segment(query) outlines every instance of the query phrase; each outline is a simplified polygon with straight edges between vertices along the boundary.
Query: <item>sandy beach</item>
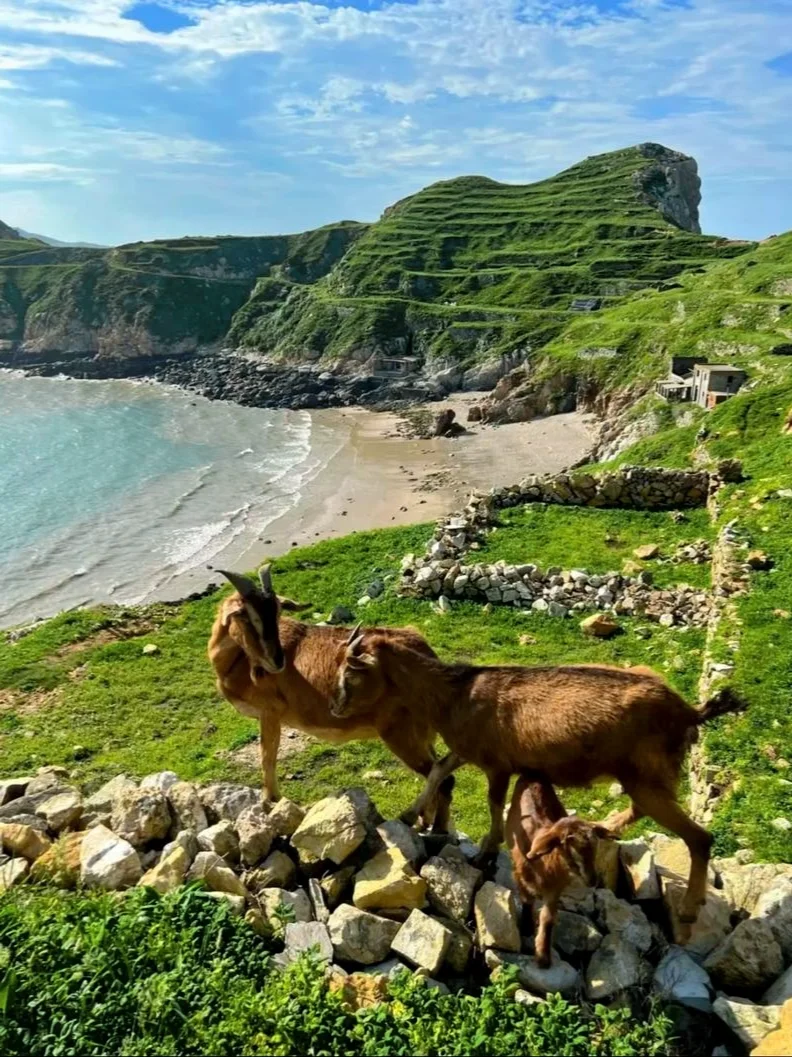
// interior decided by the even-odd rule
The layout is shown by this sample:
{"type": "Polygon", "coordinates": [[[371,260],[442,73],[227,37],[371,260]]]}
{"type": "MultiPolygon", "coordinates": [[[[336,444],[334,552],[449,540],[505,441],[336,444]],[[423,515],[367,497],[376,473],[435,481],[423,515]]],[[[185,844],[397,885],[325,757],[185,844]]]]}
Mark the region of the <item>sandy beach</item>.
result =
{"type": "MultiPolygon", "coordinates": [[[[361,409],[313,411],[316,421],[336,425],[341,421],[348,431],[347,441],[320,474],[303,489],[303,494],[292,511],[268,525],[265,536],[237,552],[230,550],[222,559],[238,568],[252,568],[287,551],[294,545],[304,546],[319,539],[340,536],[356,531],[431,521],[463,504],[470,491],[515,482],[530,472],[556,472],[585,456],[593,440],[584,415],[572,413],[503,426],[471,425],[468,433],[455,438],[412,439],[399,432],[403,422],[398,415],[361,409]]],[[[157,597],[178,597],[205,586],[208,572],[197,569],[183,576],[165,592],[159,590],[157,597]]],[[[467,406],[476,401],[477,394],[464,393],[448,398],[442,406],[454,407],[459,422],[465,423],[467,406]]]]}

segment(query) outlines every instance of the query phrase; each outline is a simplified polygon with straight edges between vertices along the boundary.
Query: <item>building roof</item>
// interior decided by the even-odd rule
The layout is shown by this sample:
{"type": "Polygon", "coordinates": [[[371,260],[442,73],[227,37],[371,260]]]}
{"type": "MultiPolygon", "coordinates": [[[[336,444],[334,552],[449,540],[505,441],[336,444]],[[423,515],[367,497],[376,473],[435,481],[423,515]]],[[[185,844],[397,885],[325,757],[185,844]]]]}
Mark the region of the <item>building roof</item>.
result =
{"type": "Polygon", "coordinates": [[[705,369],[711,371],[722,371],[734,373],[746,373],[744,369],[732,365],[724,364],[717,364],[704,363],[695,365],[694,370],[700,370],[705,369]]]}

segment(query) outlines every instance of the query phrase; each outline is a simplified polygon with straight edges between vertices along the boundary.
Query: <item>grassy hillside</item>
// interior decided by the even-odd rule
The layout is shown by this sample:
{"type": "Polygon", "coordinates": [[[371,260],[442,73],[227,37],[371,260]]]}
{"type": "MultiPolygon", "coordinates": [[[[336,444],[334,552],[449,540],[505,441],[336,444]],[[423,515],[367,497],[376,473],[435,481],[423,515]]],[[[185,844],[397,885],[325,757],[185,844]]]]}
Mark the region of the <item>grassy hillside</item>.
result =
{"type": "MultiPolygon", "coordinates": [[[[715,263],[702,272],[694,271],[679,275],[668,290],[645,290],[596,314],[574,319],[535,357],[528,377],[508,397],[519,413],[520,398],[530,405],[532,394],[539,395],[539,407],[556,393],[560,399],[575,393],[590,400],[601,399],[602,395],[631,385],[646,392],[655,380],[668,376],[671,355],[697,356],[710,362],[729,363],[746,369],[752,389],[792,377],[792,231],[761,243],[732,260],[715,263]]],[[[631,410],[635,416],[652,407],[665,409],[666,422],[675,412],[690,415],[690,404],[675,409],[653,398],[631,410]]],[[[510,417],[504,406],[504,417],[510,417]]]]}
{"type": "Polygon", "coordinates": [[[0,341],[24,343],[18,362],[92,354],[121,357],[186,352],[213,345],[225,338],[234,313],[244,305],[259,276],[282,276],[284,281],[297,284],[314,282],[328,271],[365,227],[345,222],[293,236],[187,239],[132,244],[109,250],[47,247],[30,240],[0,241],[0,341]]]}
{"type": "MultiPolygon", "coordinates": [[[[415,356],[431,366],[468,365],[491,354],[540,347],[567,325],[574,296],[596,296],[608,303],[636,290],[659,285],[688,269],[699,269],[717,258],[745,252],[746,246],[685,231],[665,218],[641,177],[653,167],[651,151],[633,148],[587,159],[557,176],[531,185],[504,185],[483,177],[464,177],[435,184],[389,208],[350,249],[338,265],[314,288],[287,291],[286,299],[266,287],[252,296],[262,309],[256,320],[246,313],[235,320],[231,337],[239,344],[299,359],[308,350],[331,359],[353,354],[362,359],[376,351],[415,356]]],[[[666,161],[674,153],[658,148],[666,161]]]]}
{"type": "Polygon", "coordinates": [[[375,355],[411,356],[430,373],[451,368],[451,383],[460,381],[463,369],[506,353],[516,363],[530,354],[532,361],[577,318],[571,307],[575,297],[597,297],[605,307],[644,289],[658,290],[688,271],[699,272],[714,261],[746,253],[750,245],[697,234],[698,181],[693,160],[657,145],[648,144],[590,158],[547,180],[532,185],[504,185],[477,175],[437,183],[393,205],[372,225],[343,222],[297,236],[186,238],[104,249],[46,246],[32,239],[0,240],[0,342],[14,343],[18,363],[98,354],[128,358],[205,350],[221,342],[294,362],[370,361],[375,355]]]}

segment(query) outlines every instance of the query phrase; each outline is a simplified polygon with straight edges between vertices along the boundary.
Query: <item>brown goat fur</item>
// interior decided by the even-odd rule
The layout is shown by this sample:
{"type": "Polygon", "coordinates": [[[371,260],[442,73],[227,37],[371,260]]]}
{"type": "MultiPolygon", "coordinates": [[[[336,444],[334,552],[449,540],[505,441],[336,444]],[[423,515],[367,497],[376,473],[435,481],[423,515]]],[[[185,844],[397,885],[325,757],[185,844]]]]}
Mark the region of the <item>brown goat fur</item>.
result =
{"type": "Polygon", "coordinates": [[[709,833],[690,819],[677,802],[677,789],[686,750],[696,736],[698,725],[713,715],[742,706],[739,700],[725,691],[703,711],[694,710],[652,670],[596,666],[527,667],[447,665],[435,658],[417,654],[402,643],[389,641],[376,631],[369,631],[351,643],[339,672],[334,708],[338,716],[376,708],[379,701],[395,695],[435,728],[452,751],[434,770],[423,794],[403,817],[410,822],[441,781],[465,762],[476,763],[488,777],[491,825],[481,851],[492,855],[503,840],[502,810],[511,775],[528,771],[541,772],[549,782],[562,786],[586,786],[605,775],[617,779],[631,798],[632,807],[617,818],[619,829],[645,814],[684,839],[691,853],[691,873],[681,918],[693,922],[706,893],[706,870],[712,839],[709,833]]]}
{"type": "Polygon", "coordinates": [[[609,839],[614,835],[603,825],[568,816],[552,786],[540,775],[525,774],[516,782],[505,825],[505,836],[521,901],[524,907],[534,909],[534,901],[539,900],[542,905],[535,922],[535,956],[540,967],[548,967],[551,961],[552,933],[561,895],[572,880],[578,876],[586,886],[594,883],[596,846],[598,839],[609,839]]]}
{"type": "MultiPolygon", "coordinates": [[[[330,712],[330,701],[337,685],[338,665],[344,657],[350,634],[349,628],[312,626],[285,616],[280,612],[282,600],[275,598],[277,646],[263,644],[244,599],[236,592],[221,604],[212,629],[208,647],[209,658],[216,672],[218,692],[242,714],[259,720],[261,756],[264,798],[274,800],[279,796],[276,764],[282,726],[295,728],[325,740],[337,742],[378,737],[410,768],[427,779],[436,760],[433,747],[435,732],[425,717],[411,711],[395,696],[351,717],[337,717],[330,712]],[[268,672],[261,663],[264,656],[281,660],[282,670],[268,672]]],[[[421,815],[441,832],[447,829],[453,778],[430,797],[421,815]]],[[[393,637],[417,655],[435,656],[421,635],[412,629],[382,629],[378,629],[385,642],[393,637]]]]}

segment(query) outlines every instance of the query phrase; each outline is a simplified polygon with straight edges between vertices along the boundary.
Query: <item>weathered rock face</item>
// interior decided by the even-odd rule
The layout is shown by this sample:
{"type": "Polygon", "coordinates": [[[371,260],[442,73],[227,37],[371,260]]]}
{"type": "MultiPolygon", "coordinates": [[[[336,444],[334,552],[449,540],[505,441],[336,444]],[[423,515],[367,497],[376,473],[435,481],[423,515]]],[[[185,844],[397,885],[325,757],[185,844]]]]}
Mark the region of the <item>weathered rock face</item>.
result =
{"type": "Polygon", "coordinates": [[[734,931],[716,948],[712,951],[703,965],[717,986],[732,994],[752,994],[763,990],[783,972],[783,958],[781,949],[774,936],[771,928],[763,919],[751,918],[738,924],[734,931]]]}
{"type": "Polygon", "coordinates": [[[289,915],[297,922],[307,922],[313,920],[313,914],[309,898],[305,892],[299,889],[293,892],[277,888],[260,890],[258,894],[258,903],[267,924],[272,931],[277,931],[282,925],[285,915],[289,915]]]}
{"type": "Polygon", "coordinates": [[[82,798],[77,790],[71,789],[56,794],[43,802],[36,808],[36,814],[43,818],[51,831],[57,833],[77,823],[82,814],[82,798]]]}
{"type": "Polygon", "coordinates": [[[778,1028],[769,1032],[751,1052],[751,1057],[792,1057],[792,1000],[787,1000],[782,1007],[780,1015],[780,1022],[778,1028]]]}
{"type": "Polygon", "coordinates": [[[655,206],[665,218],[684,230],[697,234],[701,233],[699,218],[699,206],[701,199],[701,184],[696,161],[691,157],[654,143],[644,143],[638,148],[650,161],[646,168],[635,173],[635,182],[647,202],[655,206]]]}
{"type": "Polygon", "coordinates": [[[112,831],[136,847],[141,847],[151,841],[164,840],[168,835],[172,822],[172,818],[167,797],[162,793],[155,790],[134,789],[121,794],[113,805],[111,824],[112,831]]]}
{"type": "Polygon", "coordinates": [[[196,834],[198,846],[201,850],[213,852],[219,856],[233,862],[239,860],[239,840],[233,823],[228,820],[223,820],[196,834]]]}
{"type": "Polygon", "coordinates": [[[781,1009],[777,1006],[757,1006],[748,999],[730,998],[720,994],[713,1003],[713,1011],[750,1051],[770,1032],[779,1027],[781,1009]]]}
{"type": "Polygon", "coordinates": [[[222,858],[212,851],[202,851],[197,854],[188,873],[188,880],[202,880],[214,891],[247,898],[248,894],[242,882],[222,858]]]}
{"type": "Polygon", "coordinates": [[[512,892],[508,889],[487,880],[475,895],[475,914],[477,942],[481,948],[493,947],[501,950],[519,952],[521,944],[516,905],[512,892]]]}
{"type": "Polygon", "coordinates": [[[15,856],[19,856],[33,862],[50,849],[51,843],[47,837],[31,826],[6,822],[0,822],[0,849],[10,853],[15,856]]]}
{"type": "Polygon", "coordinates": [[[648,951],[652,944],[652,931],[651,926],[643,911],[638,907],[618,898],[609,890],[597,890],[597,902],[600,924],[607,932],[623,939],[637,950],[643,952],[648,951]]]}
{"type": "Polygon", "coordinates": [[[366,828],[353,803],[347,797],[324,798],[310,809],[292,835],[292,843],[298,851],[303,862],[316,862],[326,858],[339,865],[362,844],[366,837],[366,828]]]}
{"type": "Polygon", "coordinates": [[[586,993],[589,1000],[597,1002],[611,999],[623,992],[638,986],[642,983],[645,970],[638,951],[633,945],[618,935],[607,935],[592,956],[586,975],[586,993]]]}
{"type": "Polygon", "coordinates": [[[596,926],[585,916],[567,911],[559,910],[552,936],[553,945],[565,955],[570,956],[593,951],[599,946],[602,940],[602,934],[596,926]]]}
{"type": "Polygon", "coordinates": [[[432,976],[440,969],[452,940],[451,930],[435,919],[430,917],[418,909],[414,909],[393,940],[391,949],[409,963],[425,970],[432,976]]]}
{"type": "Polygon", "coordinates": [[[335,955],[343,961],[350,961],[365,965],[374,965],[386,958],[392,942],[401,927],[400,924],[345,904],[338,907],[330,917],[327,924],[335,955]]]}
{"type": "Polygon", "coordinates": [[[97,887],[109,890],[118,890],[133,886],[138,882],[142,874],[140,859],[132,844],[102,825],[97,825],[86,833],[80,847],[80,878],[82,883],[89,887],[97,887]]]}
{"type": "Polygon", "coordinates": [[[27,875],[30,869],[29,864],[26,859],[16,858],[0,864],[0,894],[1,894],[22,881],[27,875]]]}
{"type": "Polygon", "coordinates": [[[713,989],[708,973],[689,956],[682,947],[671,946],[660,962],[654,974],[652,986],[654,992],[666,999],[705,1013],[711,1012],[712,1006],[713,989]]]}
{"type": "Polygon", "coordinates": [[[200,797],[210,825],[223,820],[234,822],[245,808],[261,805],[261,795],[258,791],[247,786],[236,785],[231,783],[215,783],[200,789],[200,797]]]}
{"type": "Polygon", "coordinates": [[[660,898],[660,887],[656,872],[654,854],[649,845],[644,840],[620,841],[619,848],[620,860],[627,876],[633,898],[640,901],[660,898]]]}
{"type": "Polygon", "coordinates": [[[534,957],[491,949],[486,952],[485,959],[487,965],[494,970],[505,964],[516,966],[520,985],[531,993],[542,996],[558,992],[569,997],[578,991],[580,984],[580,974],[569,964],[553,953],[550,967],[541,968],[534,957]]]}
{"type": "Polygon", "coordinates": [[[422,907],[425,902],[427,885],[425,880],[417,875],[412,867],[397,848],[387,848],[369,861],[356,875],[353,896],[353,904],[360,909],[380,910],[401,908],[410,909],[422,907]]]}
{"type": "Polygon", "coordinates": [[[261,806],[257,806],[244,809],[238,817],[236,824],[239,841],[239,851],[242,862],[248,866],[253,866],[266,857],[270,850],[273,841],[278,834],[276,826],[261,806]]]}
{"type": "Polygon", "coordinates": [[[284,837],[291,837],[302,821],[306,812],[294,802],[286,798],[282,798],[272,809],[268,817],[277,834],[284,837]]]}
{"type": "Polygon", "coordinates": [[[158,864],[146,872],[138,883],[142,886],[152,887],[161,894],[171,891],[183,883],[190,864],[188,854],[182,846],[177,846],[167,854],[163,856],[158,864]]]}
{"type": "Polygon", "coordinates": [[[423,866],[419,875],[426,881],[428,899],[435,910],[461,923],[469,917],[474,892],[482,880],[482,872],[462,861],[453,861],[439,857],[432,857],[423,866]]]}
{"type": "Polygon", "coordinates": [[[294,861],[286,854],[279,849],[270,853],[260,866],[247,872],[245,876],[245,884],[254,893],[265,888],[289,888],[296,878],[297,870],[294,861]]]}
{"type": "Polygon", "coordinates": [[[332,962],[333,954],[333,948],[327,926],[315,921],[291,923],[286,926],[284,938],[286,955],[288,960],[293,960],[303,953],[309,951],[314,951],[317,956],[328,963],[332,962]]]}
{"type": "Polygon", "coordinates": [[[178,781],[167,787],[167,795],[170,805],[173,818],[173,830],[177,832],[187,830],[198,832],[208,829],[208,820],[196,786],[192,783],[178,781]]]}

